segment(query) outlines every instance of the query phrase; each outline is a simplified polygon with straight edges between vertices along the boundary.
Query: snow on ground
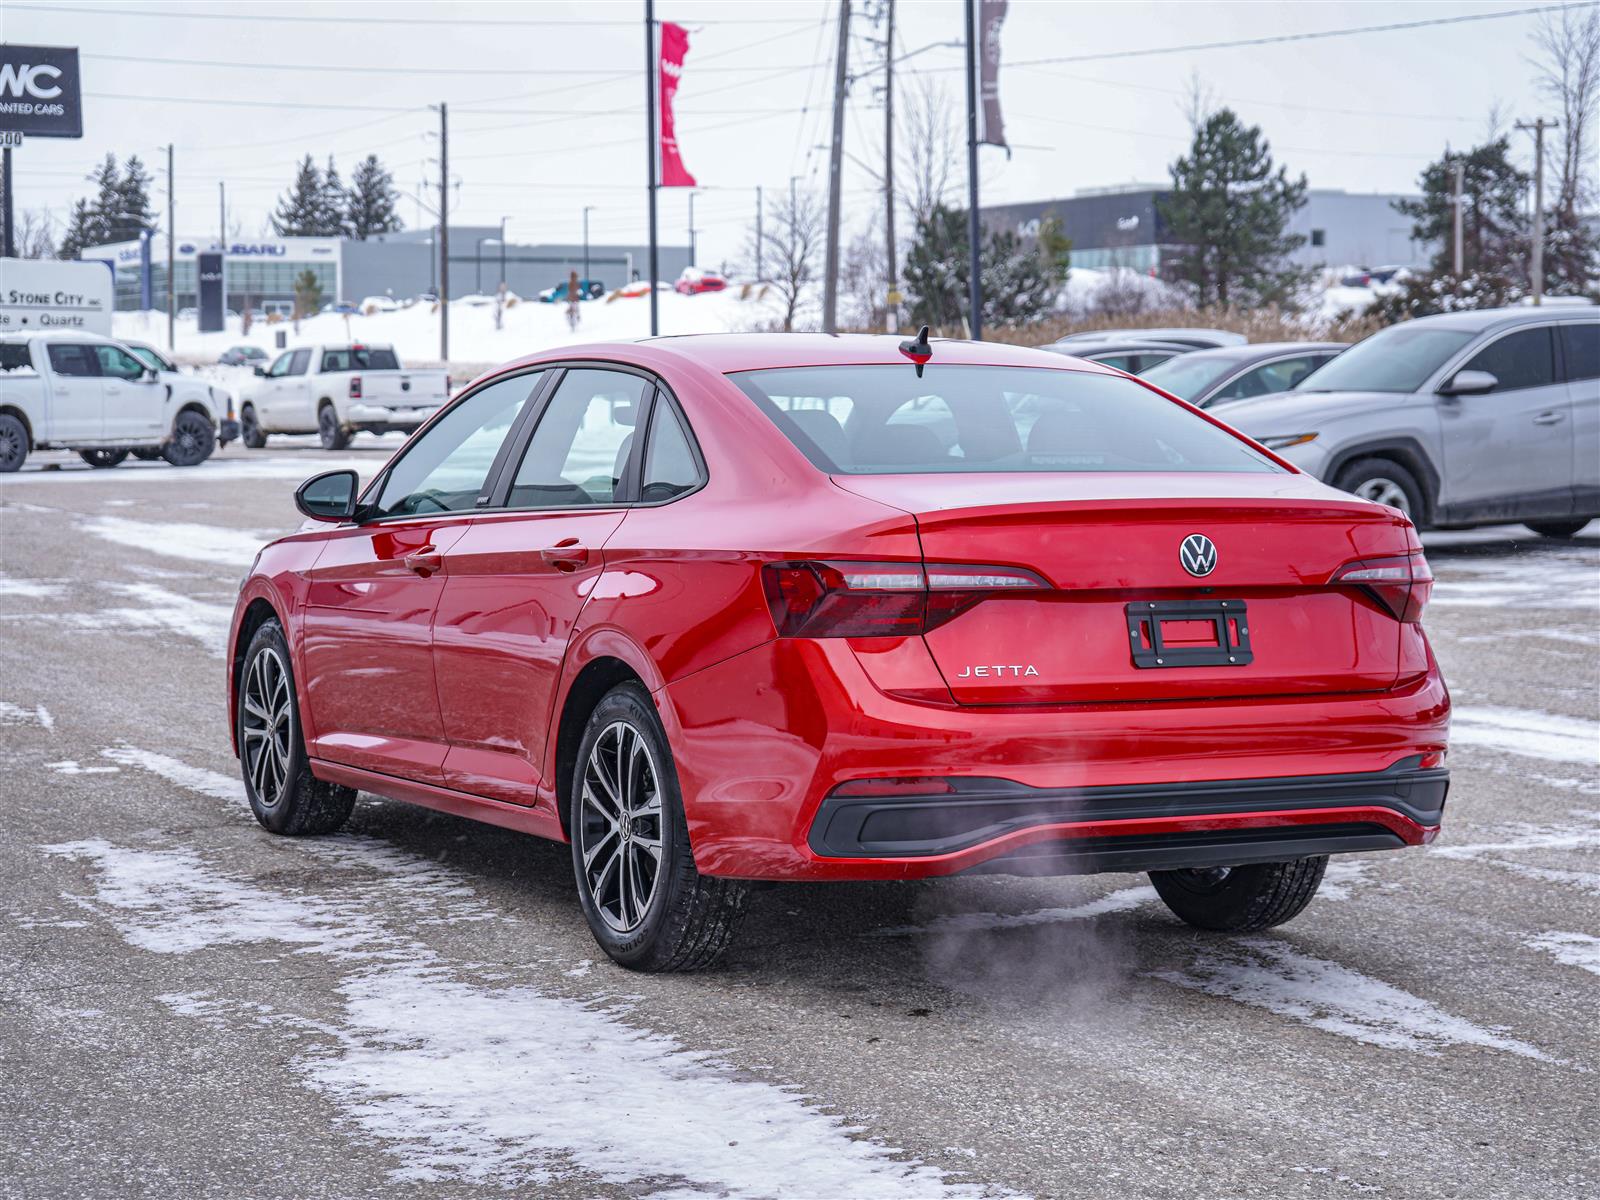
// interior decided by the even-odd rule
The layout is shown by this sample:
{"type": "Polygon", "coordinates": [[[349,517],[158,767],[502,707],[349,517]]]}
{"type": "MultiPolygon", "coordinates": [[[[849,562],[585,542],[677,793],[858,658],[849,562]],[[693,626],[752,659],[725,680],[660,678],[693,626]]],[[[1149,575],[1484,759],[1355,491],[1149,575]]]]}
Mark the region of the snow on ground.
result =
{"type": "Polygon", "coordinates": [[[1527,940],[1526,946],[1547,952],[1564,965],[1574,966],[1600,976],[1600,938],[1581,933],[1558,931],[1547,931],[1527,940]]]}
{"type": "Polygon", "coordinates": [[[888,927],[873,931],[874,936],[925,936],[1023,928],[1060,922],[1076,921],[1112,913],[1126,912],[1159,899],[1153,887],[1137,886],[1116,891],[1075,906],[1038,909],[1020,913],[966,912],[944,915],[921,925],[888,927]]]}
{"type": "Polygon", "coordinates": [[[86,519],[78,523],[84,531],[107,540],[153,554],[209,564],[250,567],[262,545],[282,534],[249,531],[211,525],[175,522],[147,522],[118,517],[100,516],[86,519]]]}
{"type": "Polygon", "coordinates": [[[1451,740],[1454,746],[1471,745],[1556,762],[1600,766],[1600,725],[1590,721],[1536,711],[1484,705],[1457,705],[1452,709],[1451,740]]]}
{"type": "Polygon", "coordinates": [[[41,705],[26,708],[11,702],[0,700],[0,726],[13,725],[33,725],[47,730],[54,729],[54,718],[47,708],[41,705]]]}
{"type": "MultiPolygon", "coordinates": [[[[277,457],[261,452],[230,448],[195,467],[175,468],[163,462],[145,463],[130,459],[114,470],[93,470],[69,452],[44,452],[31,455],[21,471],[0,475],[0,486],[67,481],[74,485],[107,484],[119,489],[127,485],[166,484],[192,486],[197,482],[224,482],[236,480],[278,479],[297,483],[323,470],[354,469],[366,480],[383,466],[383,459],[328,455],[311,462],[303,458],[277,457]]],[[[376,439],[362,434],[360,447],[399,447],[403,441],[399,437],[376,439]]],[[[124,506],[132,502],[123,499],[106,500],[107,505],[124,506]]]]}

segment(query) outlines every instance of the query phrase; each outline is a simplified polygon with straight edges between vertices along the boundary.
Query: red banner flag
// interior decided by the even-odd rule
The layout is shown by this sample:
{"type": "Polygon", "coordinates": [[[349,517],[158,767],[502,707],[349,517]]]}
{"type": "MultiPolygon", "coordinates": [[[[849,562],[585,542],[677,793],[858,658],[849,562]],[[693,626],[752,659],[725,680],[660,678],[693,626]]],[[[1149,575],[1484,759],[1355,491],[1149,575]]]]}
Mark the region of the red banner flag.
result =
{"type": "Polygon", "coordinates": [[[696,182],[683,165],[675,132],[674,101],[689,46],[688,32],[683,26],[664,21],[660,25],[659,101],[660,105],[660,187],[695,187],[696,182]]]}

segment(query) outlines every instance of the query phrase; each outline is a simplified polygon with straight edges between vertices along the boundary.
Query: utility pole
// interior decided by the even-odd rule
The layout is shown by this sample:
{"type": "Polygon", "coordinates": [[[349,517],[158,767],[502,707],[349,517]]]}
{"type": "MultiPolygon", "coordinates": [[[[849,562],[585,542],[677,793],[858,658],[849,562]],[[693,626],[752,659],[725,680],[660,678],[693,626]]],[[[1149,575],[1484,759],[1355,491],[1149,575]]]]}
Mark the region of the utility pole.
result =
{"type": "Polygon", "coordinates": [[[887,278],[887,287],[885,308],[886,332],[897,333],[899,296],[897,277],[897,254],[895,232],[894,151],[894,34],[895,0],[887,0],[885,48],[885,223],[887,278]]]}
{"type": "Polygon", "coordinates": [[[0,250],[6,258],[16,257],[14,224],[13,154],[12,147],[7,145],[0,154],[0,173],[4,174],[0,182],[0,206],[3,210],[3,231],[0,235],[0,250]]]}
{"type": "Polygon", "coordinates": [[[589,214],[596,206],[585,206],[582,213],[583,219],[583,255],[584,273],[583,278],[587,288],[590,277],[589,226],[589,214]]]}
{"type": "Polygon", "coordinates": [[[850,0],[840,0],[830,163],[822,325],[823,333],[837,333],[837,316],[840,239],[842,164],[845,106],[848,83],[848,46],[850,11],[850,0]]]}
{"type": "Polygon", "coordinates": [[[979,200],[977,79],[978,33],[975,0],[966,0],[967,61],[966,66],[969,192],[968,232],[969,242],[969,331],[972,340],[981,340],[981,305],[982,299],[979,200]]]}
{"type": "Polygon", "coordinates": [[[1452,165],[1453,181],[1453,274],[1458,283],[1462,276],[1464,268],[1464,223],[1463,200],[1464,163],[1458,156],[1452,165]]]}
{"type": "Polygon", "coordinates": [[[695,191],[690,191],[688,195],[688,229],[690,266],[697,265],[696,238],[696,232],[694,220],[694,209],[695,191]]]}
{"type": "Polygon", "coordinates": [[[649,242],[648,253],[650,321],[650,336],[657,336],[659,332],[658,300],[656,286],[658,267],[657,234],[657,164],[656,105],[656,75],[658,68],[656,60],[654,6],[653,0],[645,0],[645,30],[647,107],[647,146],[648,230],[649,242]]]}
{"type": "Polygon", "coordinates": [[[222,292],[224,315],[228,306],[226,260],[227,246],[225,181],[219,180],[219,236],[218,249],[222,274],[222,292]]]}
{"type": "Polygon", "coordinates": [[[1530,269],[1532,289],[1532,303],[1537,306],[1542,304],[1544,288],[1543,256],[1544,244],[1543,178],[1544,168],[1544,132],[1558,127],[1558,122],[1540,117],[1532,123],[1518,122],[1515,127],[1520,130],[1532,130],[1535,136],[1535,192],[1530,269]]]}
{"type": "Polygon", "coordinates": [[[168,202],[167,243],[167,290],[168,350],[175,353],[175,212],[174,147],[170,142],[167,148],[168,202]]]}
{"type": "Polygon", "coordinates": [[[503,288],[507,284],[506,271],[506,225],[509,218],[504,216],[500,220],[500,284],[503,288]]]}
{"type": "Polygon", "coordinates": [[[449,293],[450,289],[449,272],[448,193],[449,181],[447,104],[442,101],[439,105],[440,121],[440,164],[439,249],[440,261],[439,268],[440,284],[439,291],[441,320],[440,329],[440,361],[449,364],[449,293]]]}

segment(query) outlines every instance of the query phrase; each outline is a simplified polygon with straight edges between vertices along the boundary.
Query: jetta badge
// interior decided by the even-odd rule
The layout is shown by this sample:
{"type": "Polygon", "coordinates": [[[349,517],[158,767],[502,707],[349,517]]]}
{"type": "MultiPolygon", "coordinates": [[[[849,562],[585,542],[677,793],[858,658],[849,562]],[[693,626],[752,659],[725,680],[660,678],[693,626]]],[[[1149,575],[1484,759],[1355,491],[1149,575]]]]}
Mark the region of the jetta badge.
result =
{"type": "Polygon", "coordinates": [[[1197,577],[1203,577],[1212,573],[1217,566],[1218,556],[1216,547],[1212,541],[1204,535],[1196,533],[1186,537],[1180,545],[1180,560],[1185,570],[1190,574],[1197,577]]]}

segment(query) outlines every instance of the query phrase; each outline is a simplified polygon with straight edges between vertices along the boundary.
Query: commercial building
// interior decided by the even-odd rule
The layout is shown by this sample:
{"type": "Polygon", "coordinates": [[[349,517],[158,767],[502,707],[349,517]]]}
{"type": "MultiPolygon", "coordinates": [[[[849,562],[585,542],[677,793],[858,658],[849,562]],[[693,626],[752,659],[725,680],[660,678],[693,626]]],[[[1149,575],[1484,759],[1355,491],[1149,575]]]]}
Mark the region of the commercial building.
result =
{"type": "MultiPolygon", "coordinates": [[[[370,296],[410,297],[438,292],[440,274],[437,231],[429,229],[382,235],[366,241],[340,238],[265,238],[231,243],[224,250],[226,308],[260,314],[293,312],[296,280],[309,269],[317,279],[324,301],[357,303],[370,296]]],[[[501,244],[499,226],[451,226],[449,239],[450,291],[452,300],[476,292],[494,292],[503,276],[512,292],[529,297],[567,278],[572,270],[584,275],[587,254],[588,276],[614,288],[644,274],[649,260],[647,245],[591,244],[501,244]]],[[[166,308],[167,245],[164,236],[156,236],[84,249],[82,259],[108,261],[115,276],[115,301],[117,309],[166,308]]],[[[182,239],[173,247],[175,304],[180,309],[197,305],[197,255],[218,249],[215,237],[182,239]]],[[[658,246],[658,276],[673,281],[691,260],[687,246],[658,246]]]]}
{"type": "MultiPolygon", "coordinates": [[[[1054,216],[1072,243],[1072,265],[1093,270],[1121,266],[1145,272],[1158,271],[1177,246],[1159,208],[1170,189],[1160,184],[1134,184],[1117,187],[1080,190],[1068,198],[988,207],[981,210],[986,225],[1010,227],[1027,240],[1036,236],[1041,222],[1054,216]]],[[[1334,189],[1314,189],[1306,192],[1306,204],[1293,215],[1289,229],[1307,239],[1290,257],[1305,267],[1398,264],[1421,264],[1431,256],[1432,247],[1411,238],[1412,221],[1393,208],[1396,200],[1416,198],[1397,194],[1351,193],[1334,189]]]]}

